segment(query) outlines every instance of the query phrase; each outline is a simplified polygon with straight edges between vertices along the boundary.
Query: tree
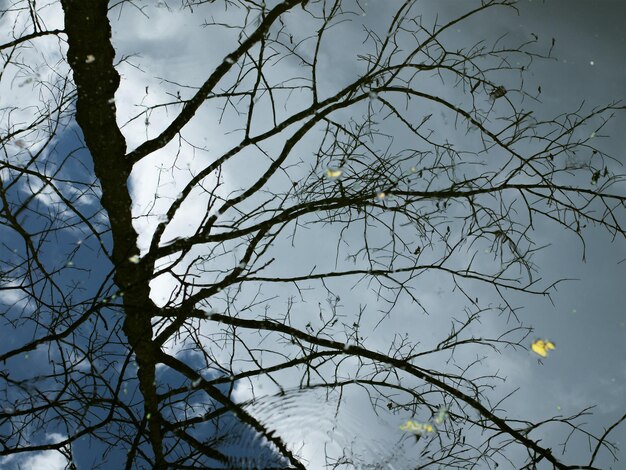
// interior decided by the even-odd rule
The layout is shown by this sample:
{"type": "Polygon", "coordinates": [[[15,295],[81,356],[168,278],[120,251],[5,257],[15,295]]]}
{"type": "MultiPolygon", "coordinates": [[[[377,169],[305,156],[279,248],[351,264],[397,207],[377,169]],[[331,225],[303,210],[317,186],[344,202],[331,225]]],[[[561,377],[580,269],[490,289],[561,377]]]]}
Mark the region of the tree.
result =
{"type": "Polygon", "coordinates": [[[366,452],[352,441],[324,458],[331,468],[595,468],[598,457],[616,452],[609,435],[626,417],[618,418],[602,435],[590,435],[580,420],[588,411],[538,420],[507,418],[497,373],[477,359],[475,352],[528,349],[529,331],[511,298],[517,294],[548,296],[558,282],[541,280],[533,260],[536,233],[550,226],[576,234],[584,245],[586,226],[600,226],[621,239],[626,195],[612,159],[596,138],[613,114],[625,109],[618,102],[543,119],[537,95],[523,79],[535,60],[550,59],[552,45],[534,37],[519,45],[505,38],[452,47],[455,27],[490,11],[516,8],[513,0],[483,0],[452,21],[427,20],[414,0],[369,6],[359,0],[209,1],[158,1],[52,0],[48,3],[14,0],[0,4],[1,19],[13,36],[0,46],[3,60],[2,90],[13,90],[18,104],[3,103],[1,141],[3,152],[1,185],[3,329],[0,430],[4,460],[54,449],[75,469],[81,460],[94,468],[309,468],[308,460],[276,419],[291,423],[293,402],[315,404],[311,426],[323,418],[324,402],[340,408],[349,389],[364,390],[375,411],[406,422],[382,449],[366,452]],[[120,88],[120,73],[131,74],[140,59],[117,49],[112,26],[123,32],[125,18],[138,12],[150,19],[204,18],[208,51],[201,81],[160,77],[161,95],[140,86],[120,88]],[[450,303],[465,298],[464,308],[452,314],[450,329],[423,343],[408,335],[398,316],[419,329],[429,309],[419,289],[424,282],[451,282],[450,303]],[[592,446],[585,462],[573,462],[544,443],[544,428],[566,441],[587,438],[592,446]],[[495,336],[480,335],[475,327],[482,317],[497,314],[507,321],[495,336]],[[500,305],[476,297],[481,284],[500,297],[500,305]],[[351,287],[364,297],[361,304],[340,299],[351,287]],[[335,241],[314,255],[315,242],[326,237],[335,241]],[[381,324],[398,333],[382,339],[375,336],[381,324]],[[379,16],[374,24],[361,18],[365,10],[379,16]],[[49,27],[57,14],[65,26],[49,27]],[[220,140],[198,143],[197,135],[220,140]],[[205,135],[189,128],[202,125],[205,135]]]}

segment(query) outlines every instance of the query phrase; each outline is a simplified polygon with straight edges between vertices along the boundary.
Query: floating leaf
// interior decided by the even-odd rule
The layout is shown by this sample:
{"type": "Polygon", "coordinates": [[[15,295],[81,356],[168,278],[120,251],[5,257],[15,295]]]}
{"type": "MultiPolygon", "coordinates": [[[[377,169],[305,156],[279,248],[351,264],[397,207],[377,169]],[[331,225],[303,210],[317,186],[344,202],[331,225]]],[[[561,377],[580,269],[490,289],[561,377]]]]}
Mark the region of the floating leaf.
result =
{"type": "Polygon", "coordinates": [[[134,264],[138,264],[140,260],[140,257],[137,255],[135,255],[128,258],[128,261],[134,264]]]}
{"type": "Polygon", "coordinates": [[[444,422],[448,415],[448,408],[442,405],[438,410],[433,420],[435,424],[440,425],[444,422]]]}
{"type": "Polygon", "coordinates": [[[601,175],[601,171],[599,169],[592,174],[591,180],[591,184],[593,185],[597,184],[598,181],[601,175]]]}
{"type": "Polygon", "coordinates": [[[542,340],[540,339],[533,342],[531,346],[532,351],[544,358],[548,356],[548,350],[555,350],[555,344],[548,340],[542,340]]]}
{"type": "Polygon", "coordinates": [[[506,95],[507,91],[505,87],[503,86],[499,86],[497,87],[496,87],[491,91],[489,97],[493,100],[495,100],[502,97],[506,95]]]}
{"type": "Polygon", "coordinates": [[[420,434],[426,433],[430,433],[434,432],[434,428],[431,424],[425,423],[421,423],[411,420],[407,420],[407,422],[399,427],[404,431],[412,432],[420,434]]]}
{"type": "Polygon", "coordinates": [[[342,170],[338,169],[334,169],[328,168],[325,173],[327,177],[331,179],[335,179],[341,176],[342,174],[342,170]]]}

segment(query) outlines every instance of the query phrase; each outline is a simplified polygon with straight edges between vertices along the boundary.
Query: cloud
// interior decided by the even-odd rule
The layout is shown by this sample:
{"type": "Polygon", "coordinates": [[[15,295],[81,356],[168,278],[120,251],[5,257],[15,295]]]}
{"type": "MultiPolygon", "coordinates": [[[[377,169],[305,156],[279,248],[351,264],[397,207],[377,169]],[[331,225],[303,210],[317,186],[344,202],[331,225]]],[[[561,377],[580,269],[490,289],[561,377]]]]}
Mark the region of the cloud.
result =
{"type": "MultiPolygon", "coordinates": [[[[69,74],[69,66],[63,58],[66,46],[58,37],[51,35],[36,38],[17,49],[8,65],[4,68],[0,88],[0,107],[5,114],[10,109],[9,115],[3,115],[2,125],[7,127],[0,130],[5,134],[13,133],[19,129],[26,129],[11,142],[16,149],[27,148],[33,153],[42,146],[49,132],[47,120],[29,130],[28,126],[39,118],[40,114],[55,107],[59,91],[57,87],[69,74]]],[[[0,29],[4,34],[0,34],[0,45],[13,39],[12,33],[19,37],[32,31],[31,18],[27,8],[14,8],[3,15],[4,24],[11,26],[0,29]]],[[[62,29],[63,17],[60,2],[54,1],[45,1],[37,4],[40,22],[50,29],[62,29]]],[[[27,152],[21,151],[14,158],[22,157],[24,161],[28,158],[27,152]]]]}
{"type": "Polygon", "coordinates": [[[21,465],[22,470],[64,470],[67,468],[68,460],[60,453],[56,451],[50,451],[46,452],[43,452],[25,459],[21,465]]]}
{"type": "MultiPolygon", "coordinates": [[[[37,452],[28,455],[18,454],[0,459],[3,469],[8,470],[66,470],[69,462],[67,458],[60,452],[56,450],[37,452]]],[[[50,433],[46,435],[46,442],[51,443],[60,442],[67,437],[57,433],[50,433]]]]}

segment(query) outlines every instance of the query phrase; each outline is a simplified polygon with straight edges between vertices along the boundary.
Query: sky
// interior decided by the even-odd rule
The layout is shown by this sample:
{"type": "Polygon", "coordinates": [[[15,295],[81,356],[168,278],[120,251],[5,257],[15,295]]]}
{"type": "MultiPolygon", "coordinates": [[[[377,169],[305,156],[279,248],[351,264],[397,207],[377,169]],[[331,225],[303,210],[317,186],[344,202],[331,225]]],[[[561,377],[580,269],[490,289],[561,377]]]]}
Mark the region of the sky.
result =
{"type": "MultiPolygon", "coordinates": [[[[508,351],[483,357],[484,370],[498,370],[506,378],[497,395],[519,389],[504,405],[504,415],[540,419],[556,414],[568,415],[588,406],[595,406],[594,415],[584,418],[590,430],[598,433],[626,412],[626,289],[626,243],[591,227],[586,232],[585,262],[579,240],[552,225],[538,224],[534,237],[538,245],[548,245],[533,261],[545,282],[564,278],[577,279],[560,284],[551,299],[512,295],[523,323],[534,329],[526,343],[536,338],[550,338],[557,346],[543,361],[529,351],[508,351]]],[[[471,45],[481,39],[494,39],[506,33],[511,42],[529,40],[536,34],[548,47],[554,37],[553,60],[536,61],[525,82],[529,91],[541,86],[540,103],[527,100],[549,116],[570,110],[584,101],[588,106],[626,98],[626,62],[623,58],[626,34],[621,21],[626,15],[626,3],[619,1],[519,1],[519,12],[500,10],[464,24],[450,34],[451,44],[471,45]]],[[[170,11],[163,2],[146,3],[144,12],[129,5],[112,10],[113,42],[120,57],[131,57],[117,67],[123,77],[116,99],[119,120],[130,150],[165,126],[172,114],[156,112],[124,124],[144,107],[170,99],[179,91],[188,97],[193,91],[179,84],[197,86],[224,57],[224,48],[237,34],[200,27],[208,16],[202,8],[179,11],[172,1],[170,11]]],[[[334,416],[334,402],[313,393],[295,393],[277,403],[271,382],[258,381],[255,392],[268,396],[247,407],[253,415],[276,429],[311,462],[311,468],[319,468],[325,445],[352,448],[354,453],[373,459],[388,454],[396,469],[407,468],[419,448],[402,449],[404,456],[392,445],[402,435],[398,427],[408,416],[393,414],[375,417],[366,394],[354,387],[344,390],[340,416],[334,416]]],[[[172,144],[135,167],[130,182],[141,246],[145,251],[151,233],[169,199],[177,195],[191,174],[235,142],[228,132],[239,123],[231,110],[223,115],[211,105],[204,107],[184,132],[186,140],[207,150],[182,149],[172,170],[171,157],[177,146],[172,144]]],[[[426,345],[436,342],[465,305],[446,279],[432,274],[415,287],[431,315],[426,316],[405,299],[390,318],[379,325],[381,300],[365,286],[343,281],[335,284],[343,313],[352,319],[357,306],[367,305],[367,315],[360,326],[369,348],[385,350],[396,333],[405,333],[426,345]]],[[[314,264],[332,266],[339,228],[332,227],[299,234],[293,245],[281,239],[272,250],[280,255],[275,270],[297,274],[314,264]]],[[[363,31],[354,22],[336,30],[332,52],[322,56],[320,65],[325,90],[334,90],[360,70],[354,60],[355,51],[362,50],[363,31]]],[[[68,67],[56,64],[62,50],[54,41],[41,40],[25,57],[37,63],[48,62],[37,70],[41,79],[63,73],[68,67]]],[[[622,114],[612,122],[595,138],[622,163],[626,163],[624,132],[626,120],[622,114]]],[[[249,158],[224,169],[222,192],[227,193],[245,184],[251,174],[266,164],[249,158]]],[[[306,293],[294,323],[302,327],[319,319],[318,303],[326,304],[330,295],[318,284],[306,293]]],[[[13,101],[27,114],[28,103],[42,99],[25,83],[30,77],[22,72],[13,83],[11,97],[0,92],[0,104],[13,101]]],[[[174,222],[166,234],[173,239],[190,233],[203,196],[199,193],[174,222]]],[[[64,462],[57,453],[41,454],[3,462],[7,466],[20,464],[22,469],[63,468],[64,462]]],[[[440,1],[422,3],[424,21],[452,16],[467,7],[462,2],[440,1]]],[[[372,27],[381,27],[391,4],[370,0],[364,8],[364,21],[372,27]]],[[[505,326],[502,316],[484,315],[475,333],[496,336],[505,326]]],[[[158,305],[167,302],[173,287],[172,280],[164,276],[152,282],[153,298],[158,305]]],[[[43,14],[50,29],[61,24],[59,7],[53,1],[43,14]]],[[[58,138],[59,155],[72,148],[75,136],[70,128],[58,138]]],[[[619,458],[626,461],[626,425],[612,432],[612,441],[622,443],[619,458]]],[[[589,454],[578,440],[567,448],[567,461],[589,454]]],[[[487,304],[495,305],[497,298],[486,288],[473,285],[473,292],[487,304]]],[[[250,384],[241,383],[233,391],[238,401],[252,398],[250,384]]],[[[448,134],[445,116],[436,117],[436,133],[448,134]]],[[[469,349],[456,359],[461,363],[473,360],[477,351],[469,349]]],[[[296,73],[299,64],[286,61],[280,71],[296,73]]],[[[597,465],[618,468],[605,454],[597,465]]],[[[441,87],[441,95],[454,100],[456,91],[441,87]]],[[[172,353],[183,350],[183,342],[167,344],[172,353]]],[[[297,377],[281,376],[285,384],[297,385],[297,377]]],[[[295,91],[291,106],[296,109],[301,98],[295,91]]],[[[544,441],[557,446],[554,436],[544,435],[544,441]]],[[[16,301],[3,295],[0,299],[5,305],[16,301]]],[[[229,354],[216,351],[217,358],[227,360],[229,354]]],[[[289,26],[297,33],[298,15],[289,26]]],[[[374,240],[384,240],[385,233],[374,233],[374,240]]],[[[267,286],[263,292],[271,297],[274,287],[267,286]]],[[[358,234],[350,233],[354,244],[360,243],[358,234]]],[[[101,280],[105,270],[91,274],[101,280]]],[[[85,255],[84,264],[95,264],[85,255]]],[[[59,438],[51,432],[47,439],[59,438]]]]}

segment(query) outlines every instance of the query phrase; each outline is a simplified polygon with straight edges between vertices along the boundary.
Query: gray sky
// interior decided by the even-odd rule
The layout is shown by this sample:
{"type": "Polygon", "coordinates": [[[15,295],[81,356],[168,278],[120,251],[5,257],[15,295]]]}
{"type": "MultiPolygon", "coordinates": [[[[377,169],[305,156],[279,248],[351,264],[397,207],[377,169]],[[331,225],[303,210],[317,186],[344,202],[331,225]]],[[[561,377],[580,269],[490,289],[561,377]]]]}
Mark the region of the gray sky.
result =
{"type": "MultiPolygon", "coordinates": [[[[559,414],[568,415],[588,406],[597,406],[594,416],[586,419],[591,431],[600,432],[626,411],[626,332],[623,306],[626,302],[624,283],[626,264],[617,262],[626,257],[626,246],[622,240],[612,244],[609,236],[597,230],[588,229],[586,263],[581,262],[582,247],[572,236],[549,224],[539,224],[534,235],[538,245],[551,244],[535,260],[541,276],[545,281],[569,277],[579,280],[561,284],[553,297],[554,306],[546,299],[512,295],[523,322],[536,330],[532,338],[551,338],[558,348],[541,363],[533,353],[508,352],[485,359],[485,367],[498,370],[508,379],[496,395],[519,388],[518,392],[505,404],[505,415],[540,419],[559,414]]],[[[582,102],[601,104],[625,97],[626,67],[622,56],[625,34],[620,21],[626,11],[622,2],[520,2],[520,14],[500,9],[461,25],[452,38],[466,47],[482,39],[493,39],[506,33],[514,40],[525,41],[537,33],[544,46],[556,39],[552,55],[559,60],[536,62],[525,83],[532,94],[541,85],[540,103],[527,102],[548,116],[576,108],[582,102]]],[[[387,322],[375,328],[379,300],[365,289],[348,290],[352,283],[340,283],[341,300],[346,316],[354,315],[355,306],[366,303],[372,316],[364,325],[368,347],[384,350],[395,333],[404,331],[428,345],[432,332],[445,331],[452,316],[462,310],[460,299],[446,295],[450,283],[437,286],[438,278],[434,276],[416,290],[432,314],[428,317],[420,317],[414,329],[415,305],[403,304],[387,322]]],[[[146,41],[139,47],[131,37],[136,33],[121,27],[119,44],[130,51],[147,47],[149,51],[140,62],[177,77],[183,71],[188,83],[198,83],[205,75],[200,63],[213,61],[212,40],[199,47],[175,35],[176,25],[154,42],[146,41]],[[168,68],[169,58],[163,49],[176,49],[175,69],[168,68]]],[[[324,255],[330,255],[338,229],[328,227],[324,233],[299,234],[294,247],[278,246],[275,251],[283,254],[276,269],[296,273],[303,272],[305,266],[324,264],[324,255]]],[[[320,68],[327,73],[322,78],[332,91],[360,70],[351,59],[360,47],[361,34],[357,25],[337,30],[332,55],[322,56],[320,68]]],[[[397,420],[407,417],[391,417],[383,424],[367,412],[368,403],[365,397],[355,391],[346,393],[343,412],[370,423],[371,436],[361,435],[361,443],[366,448],[384,436],[397,433],[397,420]]],[[[624,139],[620,131],[626,122],[622,115],[608,127],[603,145],[615,156],[623,158],[624,139]]],[[[315,322],[318,301],[324,302],[326,294],[318,283],[308,297],[297,323],[315,322]]],[[[439,13],[440,21],[467,7],[464,2],[423,3],[425,19],[439,13]]],[[[390,5],[369,1],[365,22],[376,28],[390,5]]],[[[254,163],[247,161],[243,167],[234,167],[225,177],[226,184],[232,181],[234,186],[245,184],[245,172],[254,168],[254,163]]],[[[486,317],[476,334],[496,333],[503,328],[502,320],[486,317]]],[[[304,454],[314,461],[320,447],[314,438],[305,439],[295,433],[293,442],[306,441],[304,454]]],[[[568,461],[575,461],[577,455],[589,455],[577,442],[567,448],[568,461]]],[[[477,285],[475,294],[488,303],[493,293],[477,285]]],[[[626,428],[621,427],[612,435],[615,441],[626,442],[626,428]]],[[[208,146],[215,151],[228,145],[221,139],[217,142],[209,138],[208,146]]],[[[302,426],[306,428],[307,398],[301,398],[302,426]]],[[[544,435],[543,440],[556,446],[562,436],[544,435]]],[[[120,93],[136,89],[130,78],[120,93]]],[[[152,191],[144,186],[146,201],[152,201],[152,191]]],[[[470,360],[475,352],[468,349],[466,359],[470,360]]],[[[250,396],[242,388],[241,399],[250,396]]],[[[140,170],[136,178],[146,181],[140,170]]],[[[269,415],[268,420],[281,429],[269,415]]]]}

